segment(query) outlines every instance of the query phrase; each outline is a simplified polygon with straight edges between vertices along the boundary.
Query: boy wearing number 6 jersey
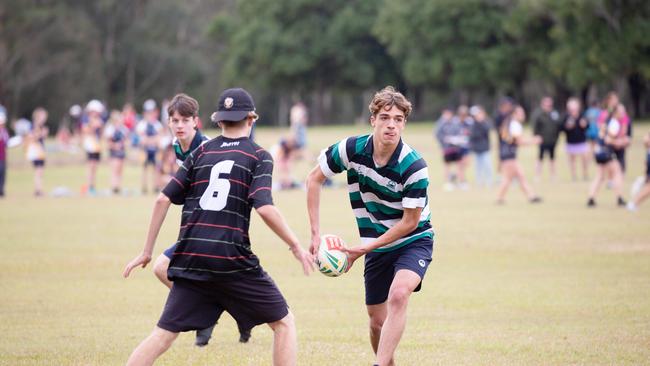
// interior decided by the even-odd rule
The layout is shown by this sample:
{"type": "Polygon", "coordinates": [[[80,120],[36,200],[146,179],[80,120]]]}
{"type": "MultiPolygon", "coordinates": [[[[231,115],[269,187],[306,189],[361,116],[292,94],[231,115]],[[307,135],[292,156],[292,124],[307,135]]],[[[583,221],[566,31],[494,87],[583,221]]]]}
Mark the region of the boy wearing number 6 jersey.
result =
{"type": "Polygon", "coordinates": [[[269,227],[286,243],[307,274],[313,269],[312,257],[301,246],[279,211],[273,204],[271,190],[273,161],[268,153],[249,139],[250,131],[257,117],[252,97],[243,89],[228,89],[220,96],[218,108],[211,118],[222,128],[222,135],[202,145],[191,153],[177,173],[156,200],[144,251],[126,266],[124,273],[125,278],[137,266],[145,266],[150,260],[157,235],[171,203],[183,205],[183,212],[177,247],[172,256],[167,275],[174,282],[157,327],[134,351],[128,361],[127,365],[149,365],[170,347],[179,332],[203,329],[213,325],[223,311],[229,311],[242,327],[250,327],[267,322],[274,332],[273,363],[277,365],[294,365],[296,357],[296,334],[293,316],[289,311],[286,301],[273,281],[262,268],[257,257],[252,251],[248,233],[251,208],[255,209],[269,227]]]}

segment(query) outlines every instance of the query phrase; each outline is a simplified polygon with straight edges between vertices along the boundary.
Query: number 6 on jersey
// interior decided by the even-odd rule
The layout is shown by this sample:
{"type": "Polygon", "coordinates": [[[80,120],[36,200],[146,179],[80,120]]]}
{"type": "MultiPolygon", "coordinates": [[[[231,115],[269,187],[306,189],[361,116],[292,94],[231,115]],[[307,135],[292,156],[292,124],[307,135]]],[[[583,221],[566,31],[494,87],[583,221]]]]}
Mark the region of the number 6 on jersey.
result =
{"type": "Polygon", "coordinates": [[[209,183],[199,201],[200,206],[203,210],[218,211],[222,210],[226,206],[227,200],[231,185],[230,181],[225,178],[219,178],[220,174],[229,174],[233,168],[234,162],[233,160],[225,160],[227,161],[222,161],[214,165],[211,170],[209,183]]]}

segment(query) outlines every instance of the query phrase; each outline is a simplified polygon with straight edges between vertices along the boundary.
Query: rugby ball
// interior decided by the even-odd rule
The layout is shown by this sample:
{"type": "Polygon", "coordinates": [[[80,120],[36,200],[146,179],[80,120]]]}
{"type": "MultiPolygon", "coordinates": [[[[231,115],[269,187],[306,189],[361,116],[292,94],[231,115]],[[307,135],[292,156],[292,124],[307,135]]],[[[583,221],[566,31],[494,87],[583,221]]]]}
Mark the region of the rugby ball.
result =
{"type": "Polygon", "coordinates": [[[320,272],[329,277],[336,277],[341,275],[347,271],[348,267],[348,258],[346,253],[341,250],[345,245],[344,241],[338,236],[330,234],[326,234],[321,236],[320,244],[317,256],[317,264],[320,272]]]}

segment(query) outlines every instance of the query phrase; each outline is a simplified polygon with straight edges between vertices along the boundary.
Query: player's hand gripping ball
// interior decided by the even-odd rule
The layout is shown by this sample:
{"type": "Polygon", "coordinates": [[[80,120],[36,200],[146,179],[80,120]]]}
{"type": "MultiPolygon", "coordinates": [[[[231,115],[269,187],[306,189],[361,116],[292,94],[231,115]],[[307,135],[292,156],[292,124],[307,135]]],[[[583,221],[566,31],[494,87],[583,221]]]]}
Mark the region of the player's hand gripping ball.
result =
{"type": "Polygon", "coordinates": [[[341,250],[345,245],[344,241],[338,236],[330,234],[326,234],[321,236],[320,244],[316,260],[320,272],[329,277],[336,277],[346,272],[348,268],[348,258],[346,253],[341,250]]]}

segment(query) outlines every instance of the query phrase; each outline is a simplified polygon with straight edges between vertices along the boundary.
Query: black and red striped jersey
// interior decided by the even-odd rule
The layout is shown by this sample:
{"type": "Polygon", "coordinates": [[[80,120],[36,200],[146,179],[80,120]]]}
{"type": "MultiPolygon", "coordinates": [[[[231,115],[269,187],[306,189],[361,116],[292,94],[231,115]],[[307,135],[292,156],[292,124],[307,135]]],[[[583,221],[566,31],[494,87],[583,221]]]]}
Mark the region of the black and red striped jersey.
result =
{"type": "Polygon", "coordinates": [[[219,136],[198,147],[186,159],[182,166],[164,189],[163,193],[175,204],[183,204],[183,209],[177,245],[169,266],[168,275],[169,279],[182,278],[196,280],[215,280],[246,275],[257,275],[262,271],[258,259],[251,249],[249,234],[250,214],[252,209],[273,203],[271,193],[273,161],[269,153],[246,137],[235,139],[219,136]]]}

